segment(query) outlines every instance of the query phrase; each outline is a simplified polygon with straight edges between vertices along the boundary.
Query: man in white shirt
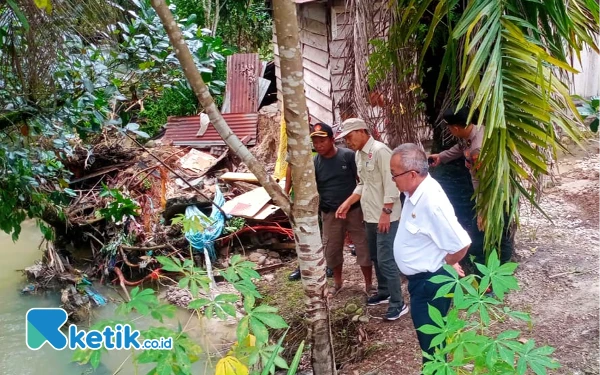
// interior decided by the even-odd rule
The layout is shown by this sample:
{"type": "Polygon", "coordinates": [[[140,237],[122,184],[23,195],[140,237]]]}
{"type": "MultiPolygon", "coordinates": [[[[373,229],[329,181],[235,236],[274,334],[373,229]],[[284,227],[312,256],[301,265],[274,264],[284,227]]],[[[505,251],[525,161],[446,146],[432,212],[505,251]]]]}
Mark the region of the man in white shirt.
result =
{"type": "MultiPolygon", "coordinates": [[[[417,331],[419,327],[428,324],[436,325],[428,315],[428,305],[438,308],[443,317],[447,315],[451,300],[444,297],[433,299],[441,285],[428,281],[435,275],[447,274],[443,268],[444,264],[452,265],[460,275],[465,276],[458,263],[465,255],[471,243],[470,237],[458,222],[453,208],[441,186],[428,173],[428,164],[426,155],[418,145],[408,143],[395,148],[390,163],[392,178],[398,189],[406,195],[394,244],[394,256],[400,270],[407,277],[410,296],[411,314],[421,349],[430,354],[434,354],[434,349],[429,347],[434,336],[417,331]]],[[[427,358],[423,357],[423,363],[427,358]]]]}

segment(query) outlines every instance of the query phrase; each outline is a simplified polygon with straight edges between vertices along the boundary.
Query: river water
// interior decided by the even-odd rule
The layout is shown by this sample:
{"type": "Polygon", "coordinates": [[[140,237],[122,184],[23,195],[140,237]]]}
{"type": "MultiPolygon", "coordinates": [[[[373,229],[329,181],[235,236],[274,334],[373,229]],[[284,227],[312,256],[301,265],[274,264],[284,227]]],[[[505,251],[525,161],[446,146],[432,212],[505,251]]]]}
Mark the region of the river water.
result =
{"type": "MultiPolygon", "coordinates": [[[[153,367],[149,365],[139,365],[136,369],[130,360],[126,360],[130,352],[114,350],[103,354],[100,366],[94,372],[90,365],[80,365],[71,361],[72,351],[67,349],[58,352],[47,345],[36,351],[28,349],[25,342],[25,314],[30,308],[49,307],[59,307],[60,299],[57,293],[49,293],[38,295],[23,295],[19,292],[27,285],[27,280],[20,271],[41,258],[42,253],[38,248],[42,236],[33,222],[25,222],[18,242],[14,243],[8,234],[0,232],[0,340],[2,347],[0,354],[0,375],[38,375],[42,374],[57,375],[111,375],[119,370],[117,374],[146,374],[153,367]]],[[[183,327],[187,326],[186,333],[196,342],[209,351],[214,353],[218,349],[222,349],[235,340],[235,326],[227,326],[217,321],[200,320],[196,317],[190,318],[189,312],[179,309],[174,319],[166,319],[164,325],[176,331],[179,324],[183,327]]],[[[94,309],[90,323],[105,319],[119,319],[114,315],[117,304],[109,302],[106,306],[94,309]]],[[[205,360],[193,364],[193,374],[213,374],[215,360],[205,360]]],[[[135,328],[140,329],[160,325],[157,321],[143,317],[129,316],[126,319],[135,319],[135,328]]],[[[119,296],[113,289],[95,284],[96,290],[106,297],[119,300],[119,296]]],[[[79,329],[85,329],[85,325],[79,325],[79,329]]]]}

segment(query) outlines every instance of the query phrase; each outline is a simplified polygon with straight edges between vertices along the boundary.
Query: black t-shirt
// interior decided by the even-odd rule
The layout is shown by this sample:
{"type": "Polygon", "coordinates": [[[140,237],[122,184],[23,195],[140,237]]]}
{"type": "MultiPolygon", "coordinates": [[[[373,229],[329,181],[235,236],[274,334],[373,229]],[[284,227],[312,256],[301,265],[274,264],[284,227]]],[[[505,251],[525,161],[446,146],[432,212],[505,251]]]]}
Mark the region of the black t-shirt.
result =
{"type": "Polygon", "coordinates": [[[355,161],[355,154],[351,149],[338,147],[336,155],[328,159],[317,154],[314,158],[314,163],[316,176],[317,188],[320,198],[320,209],[326,212],[335,211],[353,192],[357,184],[357,169],[355,161]]]}

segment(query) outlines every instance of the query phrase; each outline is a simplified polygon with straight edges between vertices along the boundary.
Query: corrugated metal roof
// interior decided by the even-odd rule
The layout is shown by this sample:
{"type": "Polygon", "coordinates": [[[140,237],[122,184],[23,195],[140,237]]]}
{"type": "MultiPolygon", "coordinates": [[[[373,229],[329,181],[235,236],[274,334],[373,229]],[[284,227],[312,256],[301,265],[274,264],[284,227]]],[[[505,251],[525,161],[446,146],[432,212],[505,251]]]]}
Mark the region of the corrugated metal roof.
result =
{"type": "Polygon", "coordinates": [[[250,54],[235,54],[227,57],[227,78],[226,85],[227,104],[222,113],[254,113],[258,111],[259,99],[259,84],[258,80],[262,77],[262,72],[263,68],[257,53],[250,54]]]}
{"type": "MultiPolygon", "coordinates": [[[[186,116],[182,117],[168,117],[164,139],[172,141],[173,145],[182,146],[191,146],[200,148],[225,145],[225,143],[211,123],[204,134],[200,137],[196,136],[200,127],[200,116],[186,116]]],[[[244,144],[251,145],[255,145],[257,138],[258,113],[230,113],[222,115],[234,134],[241,140],[248,139],[244,144]]]]}

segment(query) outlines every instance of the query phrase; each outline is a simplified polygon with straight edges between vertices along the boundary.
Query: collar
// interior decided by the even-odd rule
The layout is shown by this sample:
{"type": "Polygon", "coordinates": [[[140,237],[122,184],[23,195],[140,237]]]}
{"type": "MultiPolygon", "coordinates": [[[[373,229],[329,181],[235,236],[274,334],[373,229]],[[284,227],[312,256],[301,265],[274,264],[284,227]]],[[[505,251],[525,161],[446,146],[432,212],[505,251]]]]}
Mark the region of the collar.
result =
{"type": "Polygon", "coordinates": [[[432,179],[432,177],[428,174],[426,177],[419,185],[412,195],[406,194],[413,206],[416,206],[420,198],[423,194],[427,187],[430,183],[432,179]]]}
{"type": "Polygon", "coordinates": [[[365,144],[361,150],[363,152],[367,154],[369,153],[374,143],[374,138],[371,136],[369,136],[369,138],[367,142],[365,144]]]}

